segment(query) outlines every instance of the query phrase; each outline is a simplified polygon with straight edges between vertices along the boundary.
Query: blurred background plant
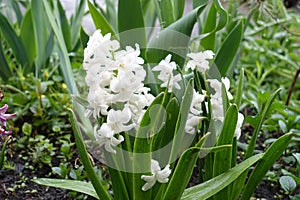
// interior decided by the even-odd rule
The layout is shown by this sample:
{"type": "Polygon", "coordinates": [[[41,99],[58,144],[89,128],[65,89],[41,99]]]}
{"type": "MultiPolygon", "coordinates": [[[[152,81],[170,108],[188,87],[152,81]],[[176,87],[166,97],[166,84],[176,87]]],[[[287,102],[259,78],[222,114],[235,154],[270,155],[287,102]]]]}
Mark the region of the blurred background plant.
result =
{"type": "MultiPolygon", "coordinates": [[[[246,29],[241,51],[240,58],[237,62],[237,66],[233,74],[233,78],[239,74],[241,68],[244,68],[246,79],[244,89],[244,96],[242,102],[242,107],[244,107],[244,113],[250,116],[255,114],[261,110],[261,106],[270,96],[269,91],[281,88],[281,92],[273,105],[273,110],[267,118],[260,133],[261,143],[258,147],[259,151],[264,149],[267,145],[281,135],[289,131],[299,135],[300,126],[299,126],[300,86],[299,81],[300,57],[298,56],[300,52],[300,38],[299,1],[281,1],[267,0],[265,1],[246,1],[241,5],[235,5],[244,11],[250,6],[254,4],[257,8],[252,13],[253,16],[246,29]]],[[[267,174],[262,185],[270,185],[278,190],[273,198],[284,198],[288,194],[290,199],[295,199],[299,198],[299,184],[295,184],[290,180],[299,177],[298,165],[294,155],[300,152],[299,139],[295,138],[286,150],[283,156],[272,168],[267,174]],[[288,171],[293,174],[290,178],[285,177],[288,171]]],[[[246,141],[251,138],[251,130],[247,125],[247,123],[251,124],[251,118],[245,118],[246,124],[244,132],[246,141]]],[[[240,141],[241,149],[246,142],[240,141]]]]}

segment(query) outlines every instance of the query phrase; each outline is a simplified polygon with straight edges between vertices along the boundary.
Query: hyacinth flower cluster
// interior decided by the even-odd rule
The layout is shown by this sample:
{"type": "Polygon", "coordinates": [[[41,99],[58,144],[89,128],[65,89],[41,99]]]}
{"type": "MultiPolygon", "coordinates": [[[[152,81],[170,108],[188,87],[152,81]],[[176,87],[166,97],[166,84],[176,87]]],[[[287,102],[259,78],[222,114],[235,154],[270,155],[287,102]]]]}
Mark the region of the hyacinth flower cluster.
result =
{"type": "Polygon", "coordinates": [[[150,89],[144,86],[143,82],[146,76],[146,72],[143,67],[144,60],[139,57],[140,51],[138,44],[135,49],[127,45],[126,50],[120,50],[120,43],[116,40],[111,40],[111,35],[107,33],[104,37],[98,29],[91,37],[84,52],[84,60],[83,67],[86,71],[86,82],[89,87],[89,91],[87,99],[90,106],[86,112],[87,117],[92,115],[95,119],[101,117],[105,117],[107,121],[100,126],[96,125],[94,128],[94,135],[100,146],[103,146],[107,152],[116,153],[113,147],[121,143],[125,139],[119,133],[133,129],[138,127],[139,121],[146,109],[155,97],[149,93],[150,89]]]}
{"type": "MultiPolygon", "coordinates": [[[[224,116],[225,110],[224,112],[223,98],[222,87],[224,86],[228,100],[232,100],[233,97],[229,90],[230,88],[230,80],[226,77],[222,77],[221,80],[215,79],[206,79],[212,89],[213,90],[210,95],[210,101],[212,108],[212,119],[222,122],[224,121],[224,116]]],[[[198,70],[203,75],[204,79],[206,76],[205,72],[210,68],[208,60],[213,59],[214,53],[210,50],[206,50],[206,51],[194,53],[190,53],[186,56],[192,59],[186,64],[185,71],[192,70],[198,70]]],[[[194,109],[191,106],[191,110],[194,110],[188,119],[187,124],[191,124],[197,126],[199,123],[201,111],[195,112],[196,109],[201,107],[201,104],[204,100],[207,91],[202,90],[203,95],[200,95],[198,92],[194,91],[194,93],[192,105],[194,109]],[[195,99],[198,99],[197,104],[194,103],[195,99]]],[[[241,127],[243,123],[244,119],[244,115],[239,112],[238,115],[238,119],[235,132],[235,138],[239,139],[241,132],[241,127]]],[[[206,101],[206,108],[208,105],[206,101]]]]}
{"type": "MultiPolygon", "coordinates": [[[[113,154],[117,153],[115,148],[122,143],[125,139],[122,133],[128,131],[137,130],[144,114],[149,106],[155,98],[151,93],[151,89],[145,86],[146,70],[142,67],[145,61],[140,55],[140,49],[137,43],[134,48],[128,45],[122,50],[119,41],[112,39],[109,33],[103,36],[100,30],[97,30],[90,38],[84,51],[84,58],[83,67],[86,72],[85,80],[89,88],[87,99],[89,106],[86,110],[86,117],[93,117],[98,123],[94,127],[94,136],[102,150],[113,154]]],[[[212,119],[223,122],[224,118],[224,113],[222,95],[222,88],[225,87],[228,99],[232,99],[232,95],[229,91],[230,85],[229,79],[223,77],[221,80],[215,79],[206,79],[213,92],[193,90],[193,96],[185,127],[185,134],[194,135],[199,132],[198,127],[202,119],[206,119],[201,109],[204,103],[209,111],[208,98],[211,104],[212,119]]],[[[177,65],[172,59],[172,55],[170,54],[151,69],[157,74],[157,79],[161,82],[160,87],[165,88],[168,94],[182,89],[179,82],[183,81],[183,75],[178,72],[177,65]]],[[[158,161],[151,159],[151,175],[142,175],[141,179],[147,182],[141,189],[146,191],[153,187],[156,182],[163,183],[167,183],[171,172],[169,163],[162,170],[158,161]]],[[[213,60],[214,54],[210,49],[202,52],[186,54],[190,59],[187,63],[185,69],[186,72],[197,70],[205,76],[206,71],[210,68],[209,60],[213,60]]],[[[238,139],[240,135],[240,129],[243,122],[243,115],[240,113],[235,134],[238,139]]]]}

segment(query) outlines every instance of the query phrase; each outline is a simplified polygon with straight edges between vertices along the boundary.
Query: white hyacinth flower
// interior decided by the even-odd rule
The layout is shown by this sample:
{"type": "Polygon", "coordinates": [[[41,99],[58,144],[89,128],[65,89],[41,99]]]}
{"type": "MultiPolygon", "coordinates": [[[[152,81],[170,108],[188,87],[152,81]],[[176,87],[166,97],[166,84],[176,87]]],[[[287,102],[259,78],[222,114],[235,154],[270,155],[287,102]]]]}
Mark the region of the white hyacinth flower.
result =
{"type": "Polygon", "coordinates": [[[194,115],[189,113],[188,116],[188,117],[185,127],[185,132],[192,135],[196,133],[197,129],[196,129],[199,124],[201,120],[201,117],[199,116],[194,115]]]}
{"type": "Polygon", "coordinates": [[[169,178],[168,178],[171,173],[170,165],[168,164],[162,171],[157,160],[151,159],[151,171],[152,175],[142,175],[141,178],[142,179],[147,182],[142,188],[143,191],[147,191],[148,190],[152,187],[153,187],[156,182],[157,181],[161,183],[167,183],[169,180],[169,178]]]}
{"type": "Polygon", "coordinates": [[[222,82],[218,81],[220,80],[214,79],[207,79],[208,82],[211,88],[213,88],[214,92],[211,96],[213,96],[215,98],[222,98],[222,82]]]}
{"type": "Polygon", "coordinates": [[[204,94],[199,94],[194,88],[193,93],[193,97],[190,108],[187,121],[185,127],[185,132],[191,134],[195,134],[197,131],[197,127],[199,124],[202,118],[200,115],[202,111],[201,110],[201,103],[204,102],[206,94],[206,91],[203,91],[204,94]]]}
{"type": "Polygon", "coordinates": [[[207,60],[213,59],[214,54],[213,51],[209,50],[206,50],[202,52],[192,53],[186,55],[192,59],[187,63],[185,70],[187,71],[189,69],[193,70],[197,69],[202,73],[209,69],[209,63],[207,60]]]}
{"type": "Polygon", "coordinates": [[[135,44],[136,49],[135,49],[130,46],[126,46],[126,50],[122,50],[115,53],[115,65],[117,65],[118,66],[120,70],[131,70],[132,68],[141,67],[140,65],[144,64],[144,62],[143,58],[139,57],[140,53],[140,49],[138,44],[135,44]]]}
{"type": "Polygon", "coordinates": [[[113,109],[109,110],[107,119],[107,123],[115,133],[119,133],[125,131],[127,131],[133,128],[135,124],[131,124],[127,125],[131,119],[131,112],[127,105],[122,111],[120,110],[115,110],[113,109]]]}
{"type": "Polygon", "coordinates": [[[226,77],[222,77],[221,80],[225,87],[227,94],[228,99],[231,100],[233,99],[233,97],[229,90],[230,88],[230,80],[226,77]]]}
{"type": "Polygon", "coordinates": [[[90,91],[87,98],[89,103],[90,108],[87,109],[91,110],[95,119],[101,114],[103,115],[107,115],[108,103],[109,103],[112,95],[105,90],[99,87],[95,87],[97,88],[90,88],[90,91]]]}
{"type": "Polygon", "coordinates": [[[94,130],[94,134],[96,139],[99,143],[100,147],[104,146],[105,150],[107,151],[115,154],[116,152],[112,147],[116,146],[121,143],[124,139],[122,135],[121,135],[117,138],[114,137],[115,133],[108,124],[104,123],[104,125],[103,123],[98,131],[96,126],[94,130]]]}
{"type": "Polygon", "coordinates": [[[222,122],[224,121],[224,110],[223,105],[222,98],[216,98],[212,97],[210,101],[211,101],[212,111],[212,115],[214,119],[219,120],[222,122]]]}
{"type": "Polygon", "coordinates": [[[168,92],[172,92],[173,88],[180,89],[180,85],[177,83],[182,80],[180,73],[174,76],[173,71],[174,70],[176,70],[176,64],[173,60],[171,63],[171,54],[169,54],[165,59],[161,60],[159,64],[152,69],[154,71],[158,71],[161,73],[158,75],[158,79],[162,81],[161,87],[168,87],[168,92]]]}
{"type": "Polygon", "coordinates": [[[98,30],[94,32],[94,33],[89,39],[87,46],[84,50],[84,56],[83,69],[88,70],[91,65],[96,63],[102,65],[106,65],[112,62],[112,53],[110,52],[113,52],[120,48],[120,46],[119,42],[115,40],[111,40],[111,34],[109,33],[104,36],[102,34],[100,30],[98,30]]]}
{"type": "Polygon", "coordinates": [[[244,115],[243,114],[239,112],[238,115],[237,126],[236,124],[235,135],[237,139],[239,139],[241,135],[241,128],[243,124],[244,119],[244,115]]]}

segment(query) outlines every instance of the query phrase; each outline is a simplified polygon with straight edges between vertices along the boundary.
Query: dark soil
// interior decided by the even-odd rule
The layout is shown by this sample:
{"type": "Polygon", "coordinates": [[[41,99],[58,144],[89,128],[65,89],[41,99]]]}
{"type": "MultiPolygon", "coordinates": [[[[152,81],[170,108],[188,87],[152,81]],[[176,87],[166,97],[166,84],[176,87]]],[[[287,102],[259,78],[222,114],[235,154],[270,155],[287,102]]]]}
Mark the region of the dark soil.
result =
{"type": "Polygon", "coordinates": [[[51,169],[48,167],[44,167],[40,169],[33,173],[30,169],[25,169],[24,165],[24,161],[15,158],[14,163],[16,170],[0,170],[0,199],[3,200],[58,200],[56,199],[65,200],[69,200],[73,199],[68,195],[68,191],[55,188],[51,187],[46,187],[35,183],[30,180],[35,177],[42,178],[46,177],[49,173],[51,169]]]}

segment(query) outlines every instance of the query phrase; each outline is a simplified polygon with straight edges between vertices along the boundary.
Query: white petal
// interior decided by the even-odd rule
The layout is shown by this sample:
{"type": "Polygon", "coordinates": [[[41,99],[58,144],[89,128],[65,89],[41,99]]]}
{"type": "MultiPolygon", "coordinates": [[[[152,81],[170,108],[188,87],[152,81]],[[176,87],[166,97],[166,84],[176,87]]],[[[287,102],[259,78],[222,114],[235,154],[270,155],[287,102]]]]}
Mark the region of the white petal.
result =
{"type": "Polygon", "coordinates": [[[151,159],[151,171],[153,174],[157,172],[158,171],[162,170],[161,169],[159,165],[158,161],[157,161],[153,159],[151,159]]]}
{"type": "Polygon", "coordinates": [[[147,191],[148,190],[152,187],[153,187],[156,182],[154,181],[152,182],[148,182],[145,184],[144,185],[142,188],[143,191],[147,191]]]}

